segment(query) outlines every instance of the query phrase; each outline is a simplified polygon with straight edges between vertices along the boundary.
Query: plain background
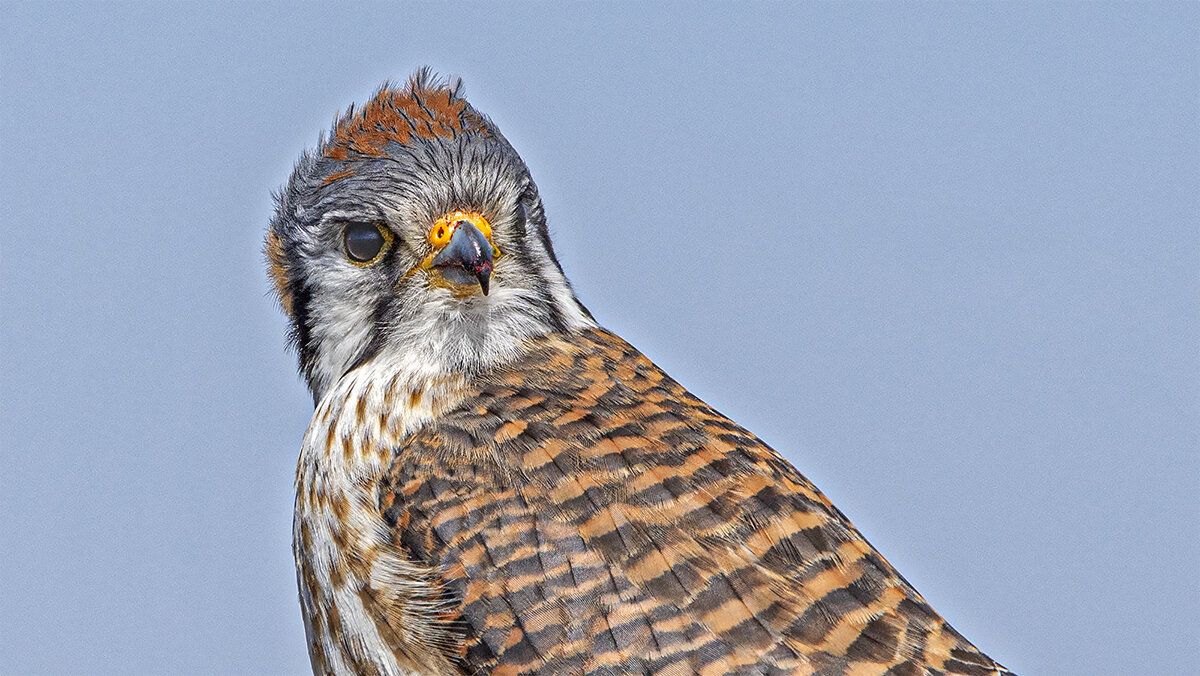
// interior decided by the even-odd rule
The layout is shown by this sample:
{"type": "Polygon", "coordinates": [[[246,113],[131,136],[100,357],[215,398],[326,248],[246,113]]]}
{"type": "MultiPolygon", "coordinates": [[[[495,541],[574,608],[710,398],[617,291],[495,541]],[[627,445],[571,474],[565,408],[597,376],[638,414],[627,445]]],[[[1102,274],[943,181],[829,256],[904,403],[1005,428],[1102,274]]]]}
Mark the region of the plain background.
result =
{"type": "Polygon", "coordinates": [[[15,674],[300,674],[308,670],[290,552],[293,466],[312,405],[284,345],[285,321],[269,296],[260,249],[275,190],[340,109],[424,64],[465,78],[470,101],[494,120],[528,161],[544,195],[559,254],[581,297],[594,313],[703,398],[774,445],[816,482],[954,626],[1000,661],[1026,674],[1195,674],[1200,616],[1200,356],[1200,4],[1078,4],[708,4],[480,5],[0,4],[0,196],[3,201],[0,530],[0,672],[15,674]]]}

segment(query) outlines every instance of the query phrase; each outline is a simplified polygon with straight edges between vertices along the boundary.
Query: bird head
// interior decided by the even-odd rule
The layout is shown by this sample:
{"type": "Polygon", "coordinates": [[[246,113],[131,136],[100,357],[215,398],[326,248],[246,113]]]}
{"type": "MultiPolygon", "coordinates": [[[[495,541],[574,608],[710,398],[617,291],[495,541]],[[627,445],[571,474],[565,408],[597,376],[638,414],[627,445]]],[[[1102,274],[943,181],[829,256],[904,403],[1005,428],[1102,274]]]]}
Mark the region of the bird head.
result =
{"type": "Polygon", "coordinates": [[[291,323],[290,338],[299,355],[301,369],[316,399],[342,376],[364,364],[384,360],[412,373],[433,377],[484,369],[514,356],[529,337],[591,324],[591,317],[574,296],[550,243],[542,202],[527,167],[492,122],[466,103],[459,83],[440,81],[421,69],[401,88],[386,83],[366,105],[341,114],[313,152],[303,154],[285,187],[276,196],[276,210],[266,238],[266,254],[280,302],[291,323]]]}

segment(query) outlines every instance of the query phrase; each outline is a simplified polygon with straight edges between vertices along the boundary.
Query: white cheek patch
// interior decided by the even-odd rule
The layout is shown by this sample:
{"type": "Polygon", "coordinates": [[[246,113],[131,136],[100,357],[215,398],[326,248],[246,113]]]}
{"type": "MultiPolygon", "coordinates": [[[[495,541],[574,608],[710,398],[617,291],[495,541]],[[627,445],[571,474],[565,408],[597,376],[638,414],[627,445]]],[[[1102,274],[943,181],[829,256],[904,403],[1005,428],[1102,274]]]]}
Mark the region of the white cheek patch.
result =
{"type": "Polygon", "coordinates": [[[325,269],[320,277],[329,283],[319,290],[309,308],[314,341],[317,346],[316,360],[312,373],[314,389],[318,397],[341,378],[370,342],[374,328],[375,298],[372,286],[365,283],[362,277],[364,271],[348,263],[324,264],[325,269]]]}
{"type": "Polygon", "coordinates": [[[371,327],[371,313],[356,307],[335,306],[325,309],[317,319],[318,327],[314,336],[323,349],[318,353],[313,375],[319,384],[318,390],[323,391],[335,382],[350,366],[353,361],[369,343],[371,327]]]}
{"type": "Polygon", "coordinates": [[[538,259],[539,267],[545,279],[554,302],[569,328],[591,328],[597,326],[594,320],[587,316],[581,308],[565,276],[553,262],[547,248],[549,244],[539,239],[539,246],[533,249],[533,255],[538,259]]]}

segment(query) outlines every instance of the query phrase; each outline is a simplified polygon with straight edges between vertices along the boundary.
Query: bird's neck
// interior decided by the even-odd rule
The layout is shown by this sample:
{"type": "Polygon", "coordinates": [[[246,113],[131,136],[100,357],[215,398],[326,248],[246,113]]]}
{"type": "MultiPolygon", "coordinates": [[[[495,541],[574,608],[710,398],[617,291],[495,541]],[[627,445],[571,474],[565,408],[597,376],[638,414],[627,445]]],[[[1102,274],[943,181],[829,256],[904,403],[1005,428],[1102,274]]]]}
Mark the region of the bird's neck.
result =
{"type": "Polygon", "coordinates": [[[595,322],[564,285],[560,299],[553,294],[549,297],[518,289],[497,288],[491,295],[459,299],[447,294],[423,305],[394,324],[362,331],[352,340],[324,341],[336,345],[354,344],[350,347],[319,355],[308,380],[317,404],[331,392],[340,389],[343,380],[364,369],[373,377],[410,384],[413,389],[426,389],[427,385],[456,377],[467,377],[499,368],[520,358],[527,352],[532,341],[547,335],[596,328],[595,322]],[[375,349],[364,359],[357,359],[366,349],[375,349]],[[383,336],[374,335],[373,331],[387,331],[383,336]]]}

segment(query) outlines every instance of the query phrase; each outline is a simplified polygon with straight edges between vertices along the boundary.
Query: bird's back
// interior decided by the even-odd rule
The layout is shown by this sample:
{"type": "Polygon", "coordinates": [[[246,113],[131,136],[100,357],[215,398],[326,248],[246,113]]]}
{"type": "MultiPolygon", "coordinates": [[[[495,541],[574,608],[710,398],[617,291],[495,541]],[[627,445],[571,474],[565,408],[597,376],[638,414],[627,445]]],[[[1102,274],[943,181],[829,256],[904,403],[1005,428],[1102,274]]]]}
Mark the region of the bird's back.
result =
{"type": "Polygon", "coordinates": [[[385,637],[414,627],[386,626],[425,621],[445,662],[466,673],[644,673],[993,674],[1006,672],[955,632],[805,477],[752,434],[704,404],[617,336],[599,328],[538,338],[518,361],[471,378],[459,402],[402,441],[378,485],[379,507],[397,554],[433,575],[424,614],[390,612],[386,600],[369,609],[385,637]]]}

